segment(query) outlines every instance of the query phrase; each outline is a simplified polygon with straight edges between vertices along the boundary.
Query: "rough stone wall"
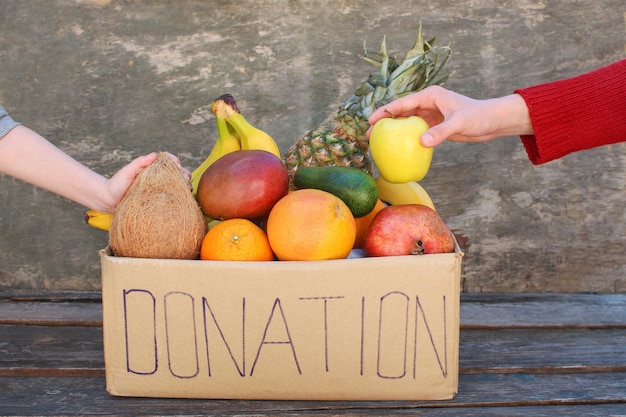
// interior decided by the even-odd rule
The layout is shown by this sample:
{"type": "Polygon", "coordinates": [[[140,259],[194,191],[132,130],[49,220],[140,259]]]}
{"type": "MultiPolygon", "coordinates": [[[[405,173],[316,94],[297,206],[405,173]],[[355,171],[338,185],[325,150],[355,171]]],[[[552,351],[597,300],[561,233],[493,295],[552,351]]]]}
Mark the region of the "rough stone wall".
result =
{"type": "MultiPolygon", "coordinates": [[[[511,93],[512,89],[575,75],[623,58],[626,54],[626,6],[623,1],[475,0],[463,2],[390,0],[367,2],[319,0],[216,1],[4,0],[0,2],[0,100],[14,118],[40,133],[72,156],[102,174],[110,175],[134,157],[155,150],[170,150],[190,169],[202,161],[215,141],[216,129],[207,105],[220,94],[232,93],[250,122],[273,134],[283,151],[301,134],[322,124],[374,67],[362,60],[363,44],[376,49],[385,35],[390,52],[400,55],[412,45],[421,19],[425,37],[437,36],[437,43],[449,44],[455,52],[447,68],[456,72],[446,87],[480,99],[511,93]]],[[[625,221],[626,144],[619,144],[583,152],[535,168],[529,161],[518,138],[506,138],[483,145],[444,143],[435,152],[432,170],[423,182],[444,218],[455,230],[466,253],[463,275],[463,291],[518,291],[609,292],[626,290],[625,221]]],[[[83,207],[8,177],[0,176],[0,291],[97,291],[100,287],[98,250],[107,244],[107,234],[88,227],[83,220],[83,207]]]]}

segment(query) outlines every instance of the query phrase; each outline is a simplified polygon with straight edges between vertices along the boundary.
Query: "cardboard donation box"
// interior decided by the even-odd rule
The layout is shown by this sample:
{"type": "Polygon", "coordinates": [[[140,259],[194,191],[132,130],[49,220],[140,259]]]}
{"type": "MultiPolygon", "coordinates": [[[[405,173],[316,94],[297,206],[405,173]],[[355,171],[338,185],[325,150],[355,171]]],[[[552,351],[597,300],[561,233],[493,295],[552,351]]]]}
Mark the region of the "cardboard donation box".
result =
{"type": "Polygon", "coordinates": [[[249,262],[161,260],[115,257],[107,250],[101,251],[104,342],[107,392],[121,396],[241,399],[324,400],[442,400],[455,397],[458,384],[460,277],[462,253],[457,247],[455,253],[431,255],[348,259],[327,261],[249,262]]]}

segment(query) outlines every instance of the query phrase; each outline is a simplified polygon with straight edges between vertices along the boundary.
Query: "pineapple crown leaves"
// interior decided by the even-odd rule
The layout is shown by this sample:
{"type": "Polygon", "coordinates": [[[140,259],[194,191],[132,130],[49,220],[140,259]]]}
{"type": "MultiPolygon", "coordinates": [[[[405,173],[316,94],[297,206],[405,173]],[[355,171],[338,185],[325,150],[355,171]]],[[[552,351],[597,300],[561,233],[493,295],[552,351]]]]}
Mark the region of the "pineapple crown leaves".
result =
{"type": "Polygon", "coordinates": [[[378,72],[370,74],[367,80],[358,86],[353,95],[341,105],[335,119],[343,127],[346,132],[360,140],[367,140],[362,138],[369,127],[366,119],[379,107],[405,95],[418,91],[430,85],[443,85],[454,73],[440,76],[442,70],[449,60],[452,51],[449,46],[439,47],[434,47],[435,37],[424,43],[422,35],[422,27],[420,23],[416,40],[412,48],[408,51],[404,60],[400,64],[397,59],[389,55],[386,44],[386,36],[382,41],[380,52],[373,51],[364,46],[364,60],[378,67],[378,72]]]}

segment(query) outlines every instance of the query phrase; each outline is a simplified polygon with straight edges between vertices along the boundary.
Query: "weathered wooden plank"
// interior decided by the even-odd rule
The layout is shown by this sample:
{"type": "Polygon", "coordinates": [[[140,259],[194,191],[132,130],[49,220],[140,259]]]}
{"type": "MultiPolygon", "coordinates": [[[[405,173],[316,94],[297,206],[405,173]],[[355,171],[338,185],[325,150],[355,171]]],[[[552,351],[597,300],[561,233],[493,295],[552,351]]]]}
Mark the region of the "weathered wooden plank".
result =
{"type": "Polygon", "coordinates": [[[38,325],[43,326],[89,326],[102,327],[102,310],[100,302],[67,302],[69,301],[55,302],[17,301],[0,301],[0,324],[38,325]]]}
{"type": "Polygon", "coordinates": [[[598,372],[626,371],[626,332],[622,329],[574,329],[509,329],[487,330],[462,330],[460,342],[460,372],[466,373],[501,372],[574,372],[594,369],[598,372]]]}
{"type": "MultiPolygon", "coordinates": [[[[626,327],[626,294],[495,294],[484,293],[480,294],[462,294],[461,303],[461,328],[501,328],[524,327],[579,327],[592,328],[596,327],[619,328],[626,327]]],[[[8,296],[0,302],[0,324],[70,325],[93,326],[102,325],[102,313],[100,301],[93,293],[86,293],[83,299],[79,294],[42,297],[22,296],[8,296]]]]}
{"type": "Polygon", "coordinates": [[[102,375],[104,364],[103,355],[102,328],[92,327],[27,326],[0,325],[0,375],[55,375],[89,374],[95,372],[102,375]]]}
{"type": "MultiPolygon", "coordinates": [[[[461,373],[545,373],[594,371],[599,372],[626,371],[626,333],[621,329],[529,329],[461,330],[459,366],[461,373]]],[[[2,337],[0,344],[0,375],[48,375],[55,372],[61,375],[68,375],[101,373],[104,366],[101,329],[92,327],[27,326],[1,325],[0,330],[2,337]]]]}
{"type": "Polygon", "coordinates": [[[79,302],[99,302],[101,299],[101,291],[88,291],[84,290],[66,291],[38,292],[32,290],[16,289],[8,288],[0,290],[0,300],[17,301],[31,301],[68,302],[72,301],[79,302]]]}
{"type": "Polygon", "coordinates": [[[437,402],[427,401],[354,401],[315,402],[311,401],[258,401],[159,399],[111,397],[106,393],[103,378],[0,378],[1,397],[0,406],[3,414],[40,415],[122,414],[127,415],[198,415],[217,416],[246,415],[395,415],[409,414],[416,415],[465,415],[465,408],[472,407],[475,411],[472,415],[522,415],[530,406],[536,415],[598,415],[602,411],[610,415],[626,408],[626,373],[609,374],[523,375],[463,375],[460,379],[459,392],[454,400],[437,402]],[[568,409],[573,414],[560,414],[568,409]]]}
{"type": "Polygon", "coordinates": [[[520,327],[605,327],[622,328],[626,327],[626,293],[614,294],[508,294],[463,294],[461,300],[461,325],[465,328],[476,327],[503,328],[520,327]]]}
{"type": "MultiPolygon", "coordinates": [[[[466,417],[553,417],[558,416],[567,417],[571,416],[580,417],[624,417],[624,404],[601,404],[599,405],[569,406],[534,406],[504,407],[477,407],[422,409],[408,411],[412,415],[417,416],[440,417],[457,417],[461,416],[466,417]]],[[[402,411],[396,414],[409,414],[402,411]]]]}

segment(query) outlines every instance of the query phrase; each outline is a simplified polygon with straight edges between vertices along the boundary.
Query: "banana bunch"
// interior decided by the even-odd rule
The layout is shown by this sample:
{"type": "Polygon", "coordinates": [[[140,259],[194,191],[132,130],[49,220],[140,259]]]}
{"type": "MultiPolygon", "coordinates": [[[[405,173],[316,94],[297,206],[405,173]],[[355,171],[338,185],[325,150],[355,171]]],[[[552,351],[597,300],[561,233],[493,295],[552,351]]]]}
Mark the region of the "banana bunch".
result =
{"type": "Polygon", "coordinates": [[[223,118],[238,137],[242,150],[253,149],[264,150],[274,154],[279,158],[281,157],[279,149],[273,138],[267,133],[255,127],[248,122],[240,112],[232,95],[228,94],[224,94],[214,101],[212,110],[218,118],[223,118]]]}
{"type": "Polygon", "coordinates": [[[411,204],[419,204],[426,205],[435,211],[434,203],[426,191],[418,182],[412,181],[404,183],[392,183],[387,181],[380,176],[377,176],[375,180],[379,190],[379,198],[384,202],[392,205],[411,204]]]}

